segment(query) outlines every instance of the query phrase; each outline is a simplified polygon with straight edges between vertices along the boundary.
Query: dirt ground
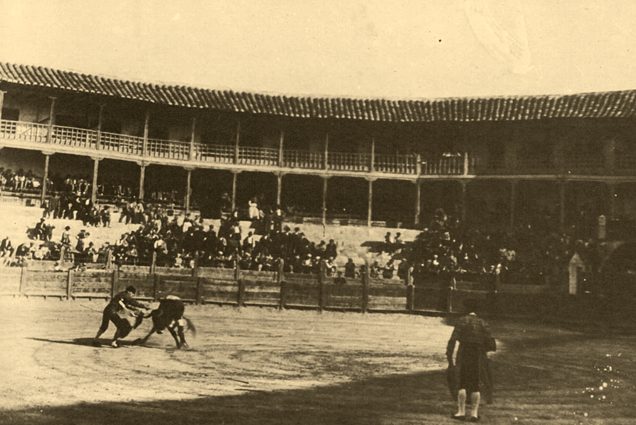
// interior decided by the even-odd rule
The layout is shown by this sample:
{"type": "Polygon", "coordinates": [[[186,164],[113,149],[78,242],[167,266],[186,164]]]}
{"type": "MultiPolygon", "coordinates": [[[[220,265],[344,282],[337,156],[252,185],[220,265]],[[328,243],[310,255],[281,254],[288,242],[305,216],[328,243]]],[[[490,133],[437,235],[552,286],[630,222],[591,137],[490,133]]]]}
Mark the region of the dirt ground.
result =
{"type": "MultiPolygon", "coordinates": [[[[188,306],[186,313],[197,326],[197,337],[190,336],[191,350],[176,350],[169,334],[152,336],[146,347],[126,345],[118,349],[89,345],[99,323],[104,303],[100,301],[66,301],[0,298],[3,314],[0,359],[0,424],[365,424],[449,424],[454,405],[446,387],[444,349],[452,329],[441,319],[420,316],[299,311],[278,311],[274,309],[188,306]]],[[[500,348],[493,358],[496,388],[494,403],[481,408],[482,424],[636,424],[635,355],[636,337],[600,329],[584,331],[521,322],[491,321],[500,348]]],[[[143,336],[149,327],[146,322],[127,339],[143,336]]]]}

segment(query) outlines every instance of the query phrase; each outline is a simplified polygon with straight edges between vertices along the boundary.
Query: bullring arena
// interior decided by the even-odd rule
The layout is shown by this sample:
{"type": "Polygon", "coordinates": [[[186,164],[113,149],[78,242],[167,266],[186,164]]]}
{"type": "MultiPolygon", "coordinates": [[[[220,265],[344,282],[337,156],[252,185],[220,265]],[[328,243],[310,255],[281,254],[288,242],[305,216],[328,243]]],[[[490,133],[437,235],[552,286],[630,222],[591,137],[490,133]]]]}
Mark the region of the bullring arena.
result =
{"type": "MultiPolygon", "coordinates": [[[[2,339],[2,396],[0,416],[1,424],[134,424],[138,423],[283,424],[392,424],[451,423],[452,402],[446,386],[444,348],[451,329],[441,318],[422,316],[325,312],[205,306],[188,306],[186,312],[199,328],[196,338],[189,335],[191,349],[177,351],[169,335],[153,335],[145,347],[124,344],[120,349],[90,346],[104,302],[4,298],[1,302],[4,318],[2,339]]],[[[636,418],[634,382],[634,340],[631,334],[610,334],[606,330],[574,331],[555,326],[498,320],[491,323],[499,342],[499,351],[494,355],[495,391],[494,404],[481,407],[484,424],[632,424],[636,418]]],[[[142,336],[148,328],[144,323],[128,340],[142,336]]]]}
{"type": "Polygon", "coordinates": [[[0,63],[0,308],[2,312],[0,424],[393,424],[450,423],[455,404],[447,385],[445,347],[465,299],[479,300],[499,347],[491,356],[495,402],[480,409],[481,422],[497,424],[633,424],[636,420],[635,341],[633,337],[633,265],[636,165],[633,138],[634,91],[560,95],[401,101],[301,98],[140,83],[45,68],[0,63]],[[186,316],[196,324],[198,334],[188,334],[190,348],[177,350],[169,334],[153,335],[145,346],[132,343],[150,330],[147,320],[116,348],[110,346],[113,327],[92,345],[106,301],[133,284],[138,299],[152,306],[170,294],[187,301],[186,316]]]}

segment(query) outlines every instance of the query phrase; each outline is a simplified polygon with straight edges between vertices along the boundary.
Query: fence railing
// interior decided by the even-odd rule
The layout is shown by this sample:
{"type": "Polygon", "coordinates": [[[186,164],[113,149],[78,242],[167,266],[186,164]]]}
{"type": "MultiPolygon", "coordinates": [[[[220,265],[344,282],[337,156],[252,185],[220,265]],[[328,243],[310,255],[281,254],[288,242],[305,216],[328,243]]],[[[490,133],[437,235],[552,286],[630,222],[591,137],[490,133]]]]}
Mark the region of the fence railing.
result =
{"type": "Polygon", "coordinates": [[[397,174],[417,174],[417,155],[393,154],[376,154],[374,160],[374,167],[375,171],[379,172],[397,174]]]}
{"type": "Polygon", "coordinates": [[[53,126],[53,130],[51,143],[59,145],[90,149],[95,149],[97,138],[97,131],[63,126],[53,126]]]}
{"type": "Polygon", "coordinates": [[[135,136],[111,133],[107,132],[101,132],[100,149],[131,155],[142,155],[143,147],[143,138],[135,136]]]}
{"type": "MultiPolygon", "coordinates": [[[[159,158],[186,162],[192,159],[203,162],[231,164],[238,160],[238,164],[258,166],[340,171],[365,173],[372,171],[378,173],[425,176],[475,174],[518,174],[601,173],[605,168],[604,155],[589,155],[580,153],[568,154],[560,165],[548,159],[527,157],[518,158],[516,167],[505,164],[502,158],[498,161],[465,153],[435,156],[420,156],[413,154],[376,154],[371,162],[371,153],[349,152],[328,152],[326,159],[323,151],[282,150],[282,164],[279,149],[265,147],[239,146],[236,153],[236,146],[229,144],[190,143],[181,141],[156,139],[147,139],[145,155],[150,158],[159,158]]],[[[54,145],[90,150],[100,149],[105,151],[140,157],[144,155],[144,141],[142,137],[73,127],[5,120],[0,120],[0,137],[7,140],[18,140],[41,144],[49,142],[54,145]]],[[[636,170],[636,155],[616,155],[616,170],[636,170]]]]}
{"type": "Polygon", "coordinates": [[[324,168],[324,156],[322,152],[318,152],[294,150],[285,150],[283,153],[283,166],[293,168],[320,169],[324,168]]]}
{"type": "Polygon", "coordinates": [[[239,146],[239,163],[242,164],[255,165],[276,166],[278,163],[278,149],[258,147],[239,146]]]}
{"type": "Polygon", "coordinates": [[[177,141],[156,139],[148,139],[147,143],[148,155],[152,157],[182,160],[188,160],[190,155],[190,143],[177,141]]]}
{"type": "Polygon", "coordinates": [[[328,168],[332,170],[349,171],[366,171],[370,170],[370,154],[364,153],[333,152],[332,152],[328,152],[328,168]]]}

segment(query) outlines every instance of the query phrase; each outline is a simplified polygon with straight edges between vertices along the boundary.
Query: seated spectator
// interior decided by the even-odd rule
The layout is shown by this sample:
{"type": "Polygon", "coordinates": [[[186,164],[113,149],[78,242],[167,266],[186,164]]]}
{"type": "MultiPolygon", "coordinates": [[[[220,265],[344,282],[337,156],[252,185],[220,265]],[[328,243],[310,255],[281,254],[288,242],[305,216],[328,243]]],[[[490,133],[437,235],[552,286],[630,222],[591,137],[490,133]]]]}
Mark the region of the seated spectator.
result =
{"type": "Polygon", "coordinates": [[[353,258],[348,258],[348,260],[346,264],[345,265],[345,272],[344,274],[345,278],[349,278],[351,279],[356,278],[356,266],[352,259],[353,258]]]}

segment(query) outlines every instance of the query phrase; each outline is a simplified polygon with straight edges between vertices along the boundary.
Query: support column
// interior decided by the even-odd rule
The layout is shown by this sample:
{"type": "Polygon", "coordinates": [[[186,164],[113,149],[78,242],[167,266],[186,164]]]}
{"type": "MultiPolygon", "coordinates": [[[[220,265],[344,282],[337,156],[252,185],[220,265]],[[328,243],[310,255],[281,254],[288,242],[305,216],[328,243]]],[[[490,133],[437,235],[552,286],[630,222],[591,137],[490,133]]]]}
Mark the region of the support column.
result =
{"type": "Polygon", "coordinates": [[[103,113],[105,105],[100,103],[99,107],[98,120],[97,127],[96,144],[96,148],[98,151],[101,147],[101,133],[103,122],[103,113]]]}
{"type": "Polygon", "coordinates": [[[368,178],[368,201],[367,222],[367,227],[371,227],[372,219],[373,194],[373,182],[375,179],[368,178]]]}
{"type": "Polygon", "coordinates": [[[235,138],[234,153],[234,164],[238,164],[239,162],[239,153],[240,133],[240,129],[241,127],[240,120],[237,120],[236,134],[235,138]]]}
{"type": "Polygon", "coordinates": [[[99,164],[100,158],[92,158],[94,162],[93,171],[91,190],[91,201],[93,204],[96,203],[97,199],[98,178],[99,164]]]}
{"type": "Polygon", "coordinates": [[[276,202],[277,206],[282,206],[282,185],[283,173],[278,173],[277,175],[276,173],[277,181],[277,187],[276,202]]]}
{"type": "Polygon", "coordinates": [[[190,161],[194,160],[195,158],[195,152],[194,148],[195,142],[196,122],[196,117],[192,117],[191,126],[191,133],[189,149],[189,157],[190,161]]]}
{"type": "Polygon", "coordinates": [[[509,227],[512,231],[514,229],[515,221],[515,211],[516,201],[518,182],[517,180],[512,180],[510,188],[510,210],[509,223],[509,227]]]}
{"type": "Polygon", "coordinates": [[[375,170],[375,138],[373,137],[371,138],[370,149],[369,170],[372,174],[375,170]]]}
{"type": "Polygon", "coordinates": [[[190,212],[190,208],[191,188],[191,177],[192,169],[190,168],[185,168],[186,172],[186,178],[185,199],[185,204],[184,206],[186,214],[190,212]]]}
{"type": "Polygon", "coordinates": [[[418,179],[415,183],[414,181],[416,190],[415,197],[415,209],[414,222],[415,226],[420,224],[421,216],[421,184],[418,179]]]}
{"type": "Polygon", "coordinates": [[[48,128],[46,141],[49,145],[52,141],[53,129],[55,118],[55,111],[56,97],[49,97],[50,101],[51,99],[50,108],[48,122],[48,128]]]}
{"type": "Polygon", "coordinates": [[[236,203],[237,185],[237,181],[238,175],[241,171],[232,171],[233,178],[232,183],[232,196],[231,201],[232,213],[236,208],[236,203]]]}
{"type": "Polygon", "coordinates": [[[139,163],[140,167],[139,186],[139,188],[138,197],[141,202],[144,198],[145,192],[145,174],[146,164],[144,163],[139,163]]]}
{"type": "Polygon", "coordinates": [[[41,191],[41,198],[40,196],[41,205],[45,202],[47,194],[48,178],[49,172],[49,168],[50,156],[53,154],[48,152],[43,152],[44,156],[44,167],[42,184],[41,191]]]}
{"type": "Polygon", "coordinates": [[[460,183],[461,191],[460,199],[461,205],[461,220],[463,224],[466,220],[466,215],[467,207],[466,209],[467,200],[466,202],[467,194],[467,181],[463,180],[458,183],[460,183]]]}
{"type": "Polygon", "coordinates": [[[144,123],[143,137],[142,146],[142,157],[146,157],[148,154],[148,145],[149,131],[149,127],[150,111],[146,110],[145,114],[144,123]]]}
{"type": "Polygon", "coordinates": [[[322,223],[324,227],[326,225],[327,217],[327,199],[328,181],[329,177],[327,176],[322,176],[323,180],[322,202],[322,223]]]}
{"type": "Polygon", "coordinates": [[[560,208],[559,219],[560,227],[562,230],[565,228],[565,224],[566,206],[565,204],[566,200],[566,188],[567,182],[563,180],[558,182],[559,188],[559,210],[560,208]]]}
{"type": "Polygon", "coordinates": [[[4,96],[6,92],[7,91],[0,90],[0,121],[2,118],[2,112],[4,100],[4,96]]]}
{"type": "Polygon", "coordinates": [[[284,140],[285,134],[284,130],[280,131],[279,141],[278,162],[278,166],[283,168],[284,164],[284,140]]]}

